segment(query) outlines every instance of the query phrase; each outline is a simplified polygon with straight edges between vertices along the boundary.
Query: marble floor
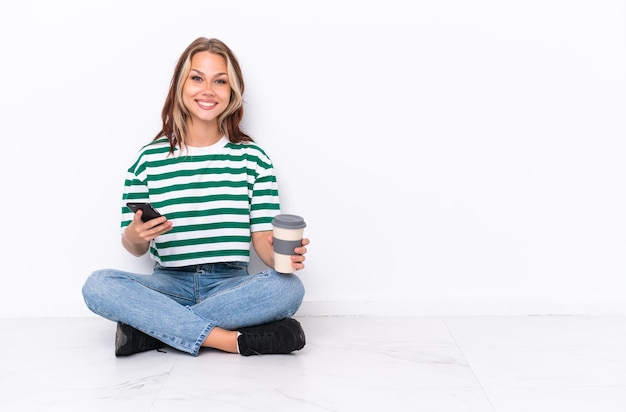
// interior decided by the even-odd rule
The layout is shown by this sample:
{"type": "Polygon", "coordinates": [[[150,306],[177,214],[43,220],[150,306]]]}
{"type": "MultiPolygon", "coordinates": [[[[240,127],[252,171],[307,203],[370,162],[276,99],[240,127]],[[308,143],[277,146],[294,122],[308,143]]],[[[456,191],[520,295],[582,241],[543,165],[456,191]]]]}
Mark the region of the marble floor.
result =
{"type": "Polygon", "coordinates": [[[114,323],[98,318],[0,319],[2,334],[0,345],[0,410],[5,412],[28,411],[114,411],[118,412],[205,411],[387,411],[495,411],[500,412],[579,411],[626,412],[626,316],[525,316],[521,317],[298,317],[307,334],[307,346],[295,354],[245,357],[209,350],[203,351],[197,359],[169,348],[165,353],[153,351],[122,358],[113,356],[114,323]]]}

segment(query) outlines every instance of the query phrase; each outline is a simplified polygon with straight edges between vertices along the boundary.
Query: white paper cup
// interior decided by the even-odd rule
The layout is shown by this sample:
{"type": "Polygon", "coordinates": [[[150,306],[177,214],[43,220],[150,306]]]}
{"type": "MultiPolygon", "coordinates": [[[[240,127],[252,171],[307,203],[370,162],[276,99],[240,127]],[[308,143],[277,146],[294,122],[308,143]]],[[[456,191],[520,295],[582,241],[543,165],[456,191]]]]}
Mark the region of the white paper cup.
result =
{"type": "Polygon", "coordinates": [[[284,273],[293,273],[294,269],[292,265],[291,256],[295,255],[294,249],[302,245],[303,234],[306,224],[303,218],[297,215],[285,214],[279,214],[272,220],[273,228],[274,267],[277,272],[284,273]]]}

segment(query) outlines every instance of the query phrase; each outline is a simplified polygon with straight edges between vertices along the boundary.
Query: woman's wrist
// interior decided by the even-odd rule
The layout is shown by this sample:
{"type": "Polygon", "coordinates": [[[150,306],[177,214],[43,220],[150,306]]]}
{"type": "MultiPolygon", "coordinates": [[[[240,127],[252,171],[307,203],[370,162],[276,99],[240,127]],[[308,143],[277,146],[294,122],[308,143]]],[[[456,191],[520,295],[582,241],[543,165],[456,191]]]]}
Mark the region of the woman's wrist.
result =
{"type": "Polygon", "coordinates": [[[124,247],[127,251],[135,256],[141,256],[145,254],[148,250],[150,242],[141,240],[140,238],[140,242],[133,242],[127,235],[125,230],[122,236],[122,243],[124,247]]]}

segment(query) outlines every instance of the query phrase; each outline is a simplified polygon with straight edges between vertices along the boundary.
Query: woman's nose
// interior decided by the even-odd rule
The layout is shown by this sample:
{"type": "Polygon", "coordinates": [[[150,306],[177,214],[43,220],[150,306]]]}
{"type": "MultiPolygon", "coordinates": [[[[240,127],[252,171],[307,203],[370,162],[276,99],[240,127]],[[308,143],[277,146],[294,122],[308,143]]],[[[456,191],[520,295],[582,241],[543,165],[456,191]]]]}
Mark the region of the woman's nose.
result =
{"type": "Polygon", "coordinates": [[[214,96],[215,94],[211,85],[207,85],[203,92],[203,94],[210,95],[210,96],[214,96]]]}

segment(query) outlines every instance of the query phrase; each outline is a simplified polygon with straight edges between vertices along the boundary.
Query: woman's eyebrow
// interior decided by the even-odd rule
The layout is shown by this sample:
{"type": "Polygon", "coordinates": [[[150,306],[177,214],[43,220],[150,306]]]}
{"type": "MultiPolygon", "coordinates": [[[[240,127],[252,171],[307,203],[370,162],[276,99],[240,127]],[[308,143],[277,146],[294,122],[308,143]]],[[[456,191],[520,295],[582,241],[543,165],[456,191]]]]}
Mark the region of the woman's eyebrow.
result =
{"type": "MultiPolygon", "coordinates": [[[[193,69],[193,68],[189,71],[195,72],[201,75],[206,77],[206,74],[203,72],[197,69],[193,69]]],[[[213,77],[223,76],[228,74],[224,72],[221,73],[216,73],[213,77]]]]}

